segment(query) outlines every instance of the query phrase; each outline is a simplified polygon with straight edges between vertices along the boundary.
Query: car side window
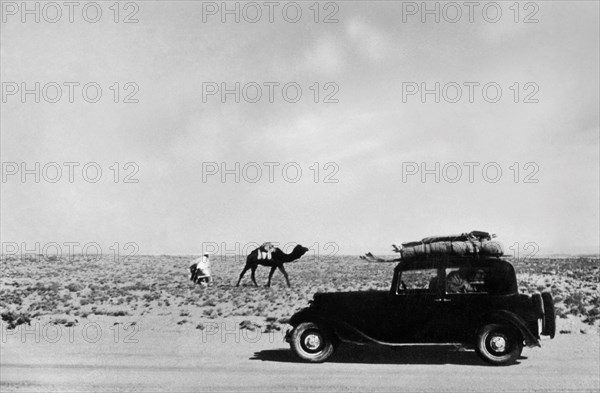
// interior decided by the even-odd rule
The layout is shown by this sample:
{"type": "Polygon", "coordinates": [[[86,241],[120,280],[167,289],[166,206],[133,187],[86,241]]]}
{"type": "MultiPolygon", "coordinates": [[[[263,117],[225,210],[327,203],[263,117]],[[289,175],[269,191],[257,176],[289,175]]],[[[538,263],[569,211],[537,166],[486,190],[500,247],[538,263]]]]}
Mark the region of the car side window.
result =
{"type": "Polygon", "coordinates": [[[446,293],[487,293],[486,279],[487,273],[485,269],[481,268],[448,268],[446,271],[446,293]]]}
{"type": "Polygon", "coordinates": [[[409,291],[423,291],[432,292],[436,290],[438,279],[437,269],[424,269],[420,270],[408,270],[402,272],[398,284],[398,293],[405,293],[409,291]]]}

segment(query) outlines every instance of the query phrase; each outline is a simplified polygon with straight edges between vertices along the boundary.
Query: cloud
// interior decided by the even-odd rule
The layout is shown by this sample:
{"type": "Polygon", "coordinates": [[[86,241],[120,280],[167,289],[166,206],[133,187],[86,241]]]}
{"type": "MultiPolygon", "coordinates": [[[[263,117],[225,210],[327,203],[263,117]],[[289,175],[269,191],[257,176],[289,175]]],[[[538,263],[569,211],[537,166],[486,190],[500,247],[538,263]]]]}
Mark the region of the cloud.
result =
{"type": "Polygon", "coordinates": [[[356,53],[364,59],[374,63],[378,63],[386,59],[389,53],[390,49],[389,41],[385,34],[375,27],[373,24],[369,23],[362,19],[354,18],[349,21],[346,27],[346,33],[352,47],[356,48],[356,53]]]}
{"type": "Polygon", "coordinates": [[[315,70],[329,74],[338,74],[345,71],[346,65],[357,60],[364,61],[368,63],[380,63],[388,58],[392,50],[392,46],[387,36],[373,24],[354,16],[345,25],[343,34],[334,35],[329,33],[316,37],[314,43],[304,52],[305,64],[311,70],[315,70]]]}
{"type": "Polygon", "coordinates": [[[305,55],[306,66],[310,69],[314,69],[322,71],[326,73],[333,74],[340,71],[344,63],[344,58],[345,56],[338,40],[332,36],[323,36],[318,37],[314,45],[306,50],[305,55]]]}

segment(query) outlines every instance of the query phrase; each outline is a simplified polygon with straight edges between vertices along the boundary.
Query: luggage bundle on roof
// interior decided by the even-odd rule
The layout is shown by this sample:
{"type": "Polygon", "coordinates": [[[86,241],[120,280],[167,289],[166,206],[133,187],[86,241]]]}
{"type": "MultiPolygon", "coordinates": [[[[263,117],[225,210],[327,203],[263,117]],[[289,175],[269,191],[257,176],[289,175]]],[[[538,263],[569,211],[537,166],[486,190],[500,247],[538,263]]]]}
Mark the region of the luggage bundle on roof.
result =
{"type": "Polygon", "coordinates": [[[433,256],[447,255],[470,256],[499,256],[503,255],[503,248],[500,243],[492,240],[495,235],[480,231],[471,231],[473,232],[464,233],[457,235],[428,237],[415,242],[402,243],[401,249],[394,245],[394,251],[401,254],[402,259],[421,259],[433,256]]]}

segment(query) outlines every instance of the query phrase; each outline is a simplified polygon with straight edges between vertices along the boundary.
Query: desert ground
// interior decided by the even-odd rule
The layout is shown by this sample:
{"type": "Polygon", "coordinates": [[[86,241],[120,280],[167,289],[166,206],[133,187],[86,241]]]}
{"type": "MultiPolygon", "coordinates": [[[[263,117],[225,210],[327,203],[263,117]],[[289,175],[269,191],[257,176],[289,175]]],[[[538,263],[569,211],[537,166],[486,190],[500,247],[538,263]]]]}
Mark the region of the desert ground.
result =
{"type": "MultiPolygon", "coordinates": [[[[3,318],[0,358],[0,386],[2,391],[364,391],[597,391],[600,387],[599,320],[600,298],[600,261],[596,258],[555,258],[515,260],[520,290],[526,293],[542,290],[552,291],[557,303],[558,331],[554,340],[543,340],[541,348],[525,349],[518,364],[507,367],[488,367],[472,352],[450,347],[401,348],[361,347],[343,345],[329,362],[322,364],[299,363],[283,340],[287,317],[304,307],[317,291],[388,289],[394,264],[367,263],[354,256],[317,257],[308,254],[297,262],[285,264],[293,286],[287,289],[282,274],[276,271],[271,288],[252,286],[249,272],[239,288],[234,285],[245,261],[243,256],[216,257],[212,262],[214,283],[208,287],[194,286],[188,279],[188,266],[194,256],[138,256],[117,261],[107,257],[98,260],[81,258],[3,257],[1,266],[0,309],[3,318]]],[[[266,283],[268,268],[258,267],[257,280],[262,286],[266,283]]]]}

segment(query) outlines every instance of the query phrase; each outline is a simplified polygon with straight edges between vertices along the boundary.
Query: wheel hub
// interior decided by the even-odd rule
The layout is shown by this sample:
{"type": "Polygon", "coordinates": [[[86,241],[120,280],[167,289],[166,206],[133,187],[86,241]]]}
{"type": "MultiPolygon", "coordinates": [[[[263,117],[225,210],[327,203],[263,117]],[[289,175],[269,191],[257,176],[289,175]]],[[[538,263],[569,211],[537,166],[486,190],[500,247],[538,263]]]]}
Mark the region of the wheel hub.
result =
{"type": "Polygon", "coordinates": [[[315,334],[310,334],[305,337],[304,343],[307,349],[312,350],[317,350],[321,345],[321,339],[319,335],[315,334]]]}
{"type": "Polygon", "coordinates": [[[504,337],[500,336],[495,336],[491,338],[490,343],[491,348],[495,351],[500,352],[504,352],[506,349],[506,340],[504,337]]]}

